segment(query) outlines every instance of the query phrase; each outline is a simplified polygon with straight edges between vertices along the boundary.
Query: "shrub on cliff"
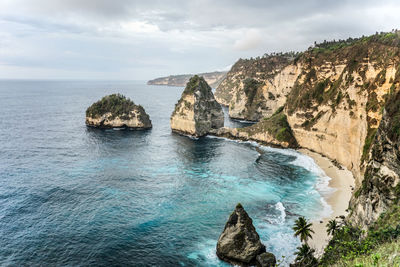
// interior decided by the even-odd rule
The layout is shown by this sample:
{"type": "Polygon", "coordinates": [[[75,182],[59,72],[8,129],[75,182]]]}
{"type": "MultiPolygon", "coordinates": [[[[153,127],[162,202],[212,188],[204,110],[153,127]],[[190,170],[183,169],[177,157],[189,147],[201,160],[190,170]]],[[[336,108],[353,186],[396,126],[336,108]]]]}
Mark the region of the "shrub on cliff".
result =
{"type": "Polygon", "coordinates": [[[371,255],[374,251],[380,247],[389,245],[393,242],[394,246],[397,240],[399,240],[400,234],[400,225],[399,221],[400,215],[400,207],[396,203],[392,208],[385,213],[381,215],[379,219],[370,227],[366,233],[358,228],[347,225],[345,225],[336,231],[325,250],[320,262],[320,266],[330,266],[333,264],[337,263],[338,259],[342,260],[340,266],[351,266],[344,263],[355,259],[364,255],[371,255]]]}
{"type": "Polygon", "coordinates": [[[251,126],[243,128],[237,130],[247,132],[251,136],[260,133],[266,132],[272,136],[276,139],[281,142],[287,142],[290,147],[297,147],[298,145],[291,128],[287,120],[287,116],[283,112],[284,107],[280,107],[271,117],[265,118],[261,121],[251,126]]]}

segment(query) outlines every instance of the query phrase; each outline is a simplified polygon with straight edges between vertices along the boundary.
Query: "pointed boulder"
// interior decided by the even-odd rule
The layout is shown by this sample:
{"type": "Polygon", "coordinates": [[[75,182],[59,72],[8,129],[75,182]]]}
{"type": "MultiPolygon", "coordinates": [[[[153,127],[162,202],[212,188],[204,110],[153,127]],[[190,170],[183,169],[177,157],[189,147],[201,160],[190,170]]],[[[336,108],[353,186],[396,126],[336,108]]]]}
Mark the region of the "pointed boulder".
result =
{"type": "Polygon", "coordinates": [[[224,126],[224,113],[219,103],[215,99],[211,88],[203,78],[196,75],[190,79],[185,88],[180,99],[176,105],[171,117],[170,122],[172,131],[174,132],[191,135],[197,137],[203,136],[209,133],[213,130],[220,128],[224,126]]]}
{"type": "Polygon", "coordinates": [[[252,220],[244,209],[240,203],[239,203],[229,218],[222,233],[219,238],[217,245],[217,255],[220,259],[239,266],[248,266],[257,264],[256,259],[257,256],[265,252],[265,246],[261,243],[260,238],[253,225],[252,220]]]}

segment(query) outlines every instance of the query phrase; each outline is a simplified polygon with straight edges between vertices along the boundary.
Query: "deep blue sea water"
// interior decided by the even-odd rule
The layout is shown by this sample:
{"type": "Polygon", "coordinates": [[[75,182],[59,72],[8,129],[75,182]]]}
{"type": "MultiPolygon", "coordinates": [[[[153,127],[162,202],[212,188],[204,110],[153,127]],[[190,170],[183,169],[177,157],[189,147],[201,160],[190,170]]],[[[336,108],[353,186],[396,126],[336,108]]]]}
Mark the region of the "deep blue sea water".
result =
{"type": "MultiPolygon", "coordinates": [[[[249,142],[237,142],[216,138],[201,138],[197,140],[171,133],[168,120],[183,88],[148,86],[144,82],[42,81],[0,81],[0,266],[227,266],[215,256],[216,243],[227,219],[237,203],[241,202],[252,218],[263,242],[279,259],[284,255],[286,264],[293,259],[292,255],[299,243],[293,236],[291,227],[297,216],[304,215],[311,219],[316,219],[329,210],[320,197],[326,190],[327,178],[311,159],[295,151],[261,147],[249,142]],[[115,92],[122,93],[144,106],[153,123],[153,129],[148,131],[98,130],[85,127],[85,109],[103,96],[115,92]]],[[[246,125],[226,119],[226,124],[234,127],[246,125]]]]}

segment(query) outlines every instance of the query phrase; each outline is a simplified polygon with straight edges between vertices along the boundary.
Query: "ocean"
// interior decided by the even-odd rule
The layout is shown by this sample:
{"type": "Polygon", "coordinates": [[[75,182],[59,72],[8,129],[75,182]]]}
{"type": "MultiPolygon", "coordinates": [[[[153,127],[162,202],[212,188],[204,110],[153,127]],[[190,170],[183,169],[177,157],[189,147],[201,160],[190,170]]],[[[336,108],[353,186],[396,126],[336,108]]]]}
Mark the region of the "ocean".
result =
{"type": "MultiPolygon", "coordinates": [[[[169,118],[184,88],[151,86],[139,81],[58,81],[1,80],[0,88],[0,265],[7,266],[228,266],[215,256],[216,242],[236,204],[240,202],[249,214],[267,250],[274,253],[284,266],[294,259],[293,254],[300,242],[294,237],[291,228],[298,216],[303,215],[314,221],[332,211],[322,198],[329,193],[328,178],[312,159],[295,151],[260,146],[252,142],[239,142],[213,137],[195,139],[170,133],[169,118]],[[85,127],[85,109],[104,95],[118,92],[125,95],[144,107],[154,126],[150,131],[102,130],[85,127]]],[[[226,115],[226,126],[243,127],[250,124],[230,120],[226,115]]]]}

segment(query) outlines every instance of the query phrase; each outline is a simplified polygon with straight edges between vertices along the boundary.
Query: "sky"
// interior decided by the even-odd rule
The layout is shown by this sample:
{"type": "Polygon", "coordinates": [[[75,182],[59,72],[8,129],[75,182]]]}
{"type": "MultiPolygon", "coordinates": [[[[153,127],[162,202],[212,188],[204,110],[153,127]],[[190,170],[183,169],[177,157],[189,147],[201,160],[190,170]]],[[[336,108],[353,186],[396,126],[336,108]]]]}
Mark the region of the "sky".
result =
{"type": "Polygon", "coordinates": [[[144,80],[172,74],[198,73],[219,70],[228,70],[231,65],[240,58],[254,57],[273,52],[300,51],[305,50],[316,41],[339,39],[373,34],[377,31],[389,31],[400,26],[400,1],[340,0],[304,0],[300,1],[242,0],[104,0],[0,0],[0,79],[68,79],[123,80],[144,80]]]}

